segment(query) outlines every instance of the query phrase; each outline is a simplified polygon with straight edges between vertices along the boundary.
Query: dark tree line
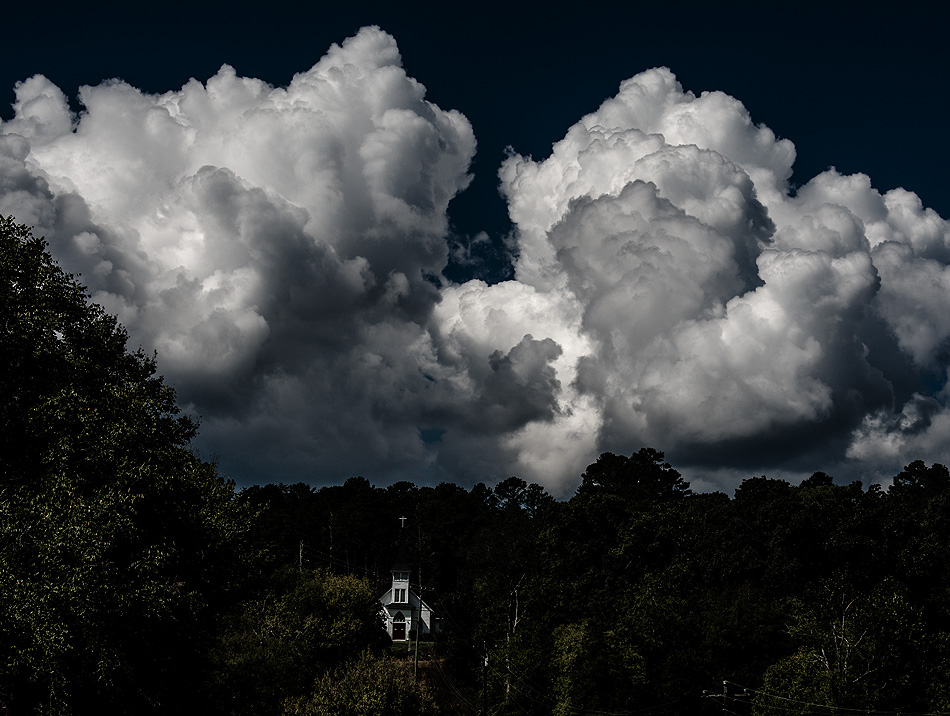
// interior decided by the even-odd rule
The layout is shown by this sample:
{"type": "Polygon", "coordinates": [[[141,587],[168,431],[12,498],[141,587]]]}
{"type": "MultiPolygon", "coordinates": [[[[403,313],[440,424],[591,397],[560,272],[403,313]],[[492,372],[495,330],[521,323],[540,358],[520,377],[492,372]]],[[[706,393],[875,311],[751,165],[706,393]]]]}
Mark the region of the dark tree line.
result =
{"type": "Polygon", "coordinates": [[[721,711],[724,680],[730,710],[757,714],[824,713],[843,708],[869,712],[933,713],[950,709],[950,475],[943,465],[908,464],[887,492],[857,483],[838,485],[820,471],[798,486],[765,477],[745,479],[732,498],[720,493],[695,494],[659,452],[646,447],[627,457],[606,453],[587,469],[572,500],[557,502],[536,486],[513,476],[492,488],[416,487],[402,483],[383,489],[355,477],[341,486],[315,490],[302,485],[267,485],[242,491],[239,501],[258,512],[261,544],[290,561],[302,536],[312,564],[336,573],[375,574],[382,593],[399,538],[399,516],[408,516],[405,536],[427,597],[439,607],[443,625],[433,652],[441,663],[431,676],[443,689],[466,697],[453,711],[523,714],[617,713],[721,711]]]}
{"type": "Polygon", "coordinates": [[[950,478],[945,466],[911,462],[886,490],[839,484],[820,471],[798,486],[760,476],[745,480],[733,495],[695,494],[660,452],[646,447],[627,456],[605,453],[587,468],[572,499],[557,502],[540,487],[513,476],[495,485],[418,487],[405,481],[382,489],[357,476],[338,486],[262,485],[239,491],[189,447],[196,425],[178,413],[173,391],[157,376],[155,358],[127,348],[127,335],[51,259],[44,244],[25,228],[0,216],[0,709],[16,714],[150,713],[267,714],[695,714],[936,713],[950,710],[950,478]],[[380,623],[379,602],[400,549],[414,563],[413,584],[438,610],[442,630],[418,652],[388,641],[380,623]]]}

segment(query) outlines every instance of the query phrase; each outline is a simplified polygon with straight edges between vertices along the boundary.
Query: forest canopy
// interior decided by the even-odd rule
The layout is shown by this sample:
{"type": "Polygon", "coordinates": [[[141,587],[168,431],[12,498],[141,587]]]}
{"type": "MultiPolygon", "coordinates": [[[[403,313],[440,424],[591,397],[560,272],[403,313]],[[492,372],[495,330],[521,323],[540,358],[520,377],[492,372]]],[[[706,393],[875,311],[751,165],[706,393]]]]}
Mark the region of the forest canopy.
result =
{"type": "Polygon", "coordinates": [[[160,706],[164,712],[186,711],[207,671],[202,661],[211,637],[211,618],[243,579],[241,523],[232,485],[188,448],[197,426],[179,413],[173,390],[156,375],[155,358],[128,349],[126,332],[86,296],[81,286],[52,261],[43,241],[9,219],[0,217],[0,308],[3,349],[0,354],[0,634],[6,657],[0,662],[0,700],[16,713],[146,712],[160,706]]]}

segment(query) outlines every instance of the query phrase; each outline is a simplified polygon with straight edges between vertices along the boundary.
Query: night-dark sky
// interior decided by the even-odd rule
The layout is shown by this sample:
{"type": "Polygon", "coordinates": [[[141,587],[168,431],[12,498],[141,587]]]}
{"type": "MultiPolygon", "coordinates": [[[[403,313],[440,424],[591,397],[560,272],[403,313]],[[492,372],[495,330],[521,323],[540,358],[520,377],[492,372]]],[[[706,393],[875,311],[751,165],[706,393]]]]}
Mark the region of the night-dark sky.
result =
{"type": "Polygon", "coordinates": [[[42,72],[73,99],[79,86],[118,77],[148,92],[178,89],[191,77],[206,81],[226,62],[241,74],[285,86],[295,73],[308,69],[331,45],[372,24],[395,36],[408,74],[426,85],[428,99],[443,108],[456,108],[470,119],[479,142],[474,184],[449,210],[461,231],[496,230],[507,221],[504,203],[498,202],[495,175],[506,146],[542,158],[570,124],[615,93],[620,82],[649,67],[668,66],[688,91],[720,90],[741,100],[755,120],[796,144],[795,178],[800,184],[832,165],[843,173],[868,173],[877,189],[909,188],[942,216],[950,216],[950,197],[945,180],[950,144],[943,136],[948,104],[946,36],[950,10],[933,3],[795,3],[776,8],[760,3],[611,3],[556,13],[548,6],[502,2],[482,3],[466,11],[429,4],[368,2],[311,5],[280,3],[163,3],[140,9],[123,2],[52,8],[28,3],[3,11],[10,17],[0,73],[4,97],[0,116],[8,118],[14,82],[42,72]]]}
{"type": "Polygon", "coordinates": [[[728,489],[750,473],[798,478],[820,468],[844,479],[879,480],[911,458],[946,461],[949,261],[946,116],[946,31],[950,11],[907,2],[886,10],[860,5],[579,4],[568,10],[510,3],[451,7],[399,3],[158,5],[144,9],[118,5],[8,8],[0,77],[0,210],[36,225],[67,270],[81,273],[93,296],[128,325],[133,340],[159,352],[159,364],[188,410],[204,420],[198,447],[239,481],[335,482],[355,473],[375,480],[493,482],[515,473],[567,495],[598,452],[661,448],[699,489],[728,489]]]}

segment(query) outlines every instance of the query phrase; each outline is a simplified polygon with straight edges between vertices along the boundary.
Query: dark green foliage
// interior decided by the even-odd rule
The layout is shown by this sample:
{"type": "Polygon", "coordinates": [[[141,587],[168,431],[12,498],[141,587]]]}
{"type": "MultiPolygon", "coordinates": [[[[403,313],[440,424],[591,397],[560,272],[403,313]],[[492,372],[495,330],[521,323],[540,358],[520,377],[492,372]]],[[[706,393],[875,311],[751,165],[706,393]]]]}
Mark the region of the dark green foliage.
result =
{"type": "Polygon", "coordinates": [[[916,499],[932,498],[950,489],[950,472],[945,466],[938,464],[927,467],[923,461],[918,460],[909,464],[895,477],[889,494],[905,499],[916,499]]]}
{"type": "Polygon", "coordinates": [[[0,662],[0,700],[18,713],[173,712],[191,709],[207,670],[206,655],[216,612],[242,578],[238,514],[231,485],[188,449],[195,425],[178,414],[173,391],[156,376],[154,359],[126,349],[127,335],[114,319],[89,302],[82,288],[52,262],[43,242],[9,219],[0,218],[0,521],[0,638],[5,656],[0,662]]]}
{"type": "Polygon", "coordinates": [[[816,704],[837,709],[856,709],[864,711],[926,709],[926,696],[918,691],[918,676],[927,666],[921,658],[927,647],[921,612],[913,603],[903,586],[889,577],[866,593],[859,593],[845,583],[838,581],[821,584],[808,602],[795,602],[789,614],[789,629],[796,651],[770,667],[763,676],[763,694],[755,698],[756,711],[761,714],[812,713],[816,704]],[[774,695],[790,695],[802,703],[792,706],[774,695]]]}
{"type": "Polygon", "coordinates": [[[237,613],[228,620],[226,631],[215,653],[216,665],[215,701],[217,712],[236,715],[274,714],[286,699],[304,697],[316,679],[336,665],[355,658],[369,646],[382,647],[385,634],[380,623],[378,595],[369,581],[348,575],[335,575],[323,570],[284,568],[273,574],[264,593],[245,602],[237,613]]]}
{"type": "Polygon", "coordinates": [[[598,620],[586,620],[579,623],[564,624],[555,628],[551,663],[554,695],[556,702],[553,713],[558,716],[593,710],[603,711],[632,710],[636,708],[646,680],[644,660],[632,642],[632,632],[628,629],[604,631],[598,620]]]}
{"type": "Polygon", "coordinates": [[[636,453],[631,454],[629,458],[608,453],[602,454],[594,464],[590,465],[582,476],[582,483],[577,492],[577,498],[582,501],[606,497],[633,502],[673,500],[682,498],[691,494],[689,486],[669,463],[664,462],[664,454],[651,448],[642,448],[636,453]]]}
{"type": "Polygon", "coordinates": [[[433,694],[423,681],[414,679],[411,661],[375,656],[368,651],[357,659],[344,663],[317,680],[309,696],[286,701],[283,712],[284,716],[435,716],[440,713],[433,694]]]}

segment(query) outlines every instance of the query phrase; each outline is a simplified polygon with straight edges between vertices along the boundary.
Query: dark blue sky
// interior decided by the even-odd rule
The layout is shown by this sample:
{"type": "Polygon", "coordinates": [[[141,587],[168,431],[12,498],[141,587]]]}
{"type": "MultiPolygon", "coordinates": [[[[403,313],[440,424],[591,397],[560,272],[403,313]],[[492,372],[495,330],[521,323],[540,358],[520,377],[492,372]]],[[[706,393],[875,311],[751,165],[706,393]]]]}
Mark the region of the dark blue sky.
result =
{"type": "MultiPolygon", "coordinates": [[[[545,4],[491,3],[455,5],[383,2],[300,5],[294,2],[236,3],[77,4],[66,7],[34,4],[4,11],[6,28],[0,78],[0,117],[9,118],[14,82],[42,72],[74,99],[78,86],[117,76],[146,91],[178,89],[191,77],[206,81],[225,62],[242,74],[284,86],[295,73],[310,68],[333,42],[341,42],[365,25],[376,24],[397,38],[407,72],[427,86],[427,98],[446,109],[458,109],[472,122],[479,145],[472,186],[454,202],[449,212],[458,233],[472,235],[485,230],[497,241],[508,228],[505,203],[498,198],[496,174],[506,146],[541,159],[574,121],[614,94],[621,81],[653,66],[668,66],[688,91],[721,90],[737,98],[750,110],[753,119],[794,142],[798,153],[794,180],[800,184],[831,165],[843,173],[865,172],[880,191],[903,185],[946,218],[950,213],[946,174],[950,151],[946,135],[948,55],[945,42],[950,10],[911,2],[872,7],[864,3],[771,4],[651,3],[580,3],[560,12],[545,4]]],[[[484,278],[500,278],[498,264],[490,264],[484,278]]],[[[465,278],[464,271],[449,269],[454,278],[465,278]]]]}

